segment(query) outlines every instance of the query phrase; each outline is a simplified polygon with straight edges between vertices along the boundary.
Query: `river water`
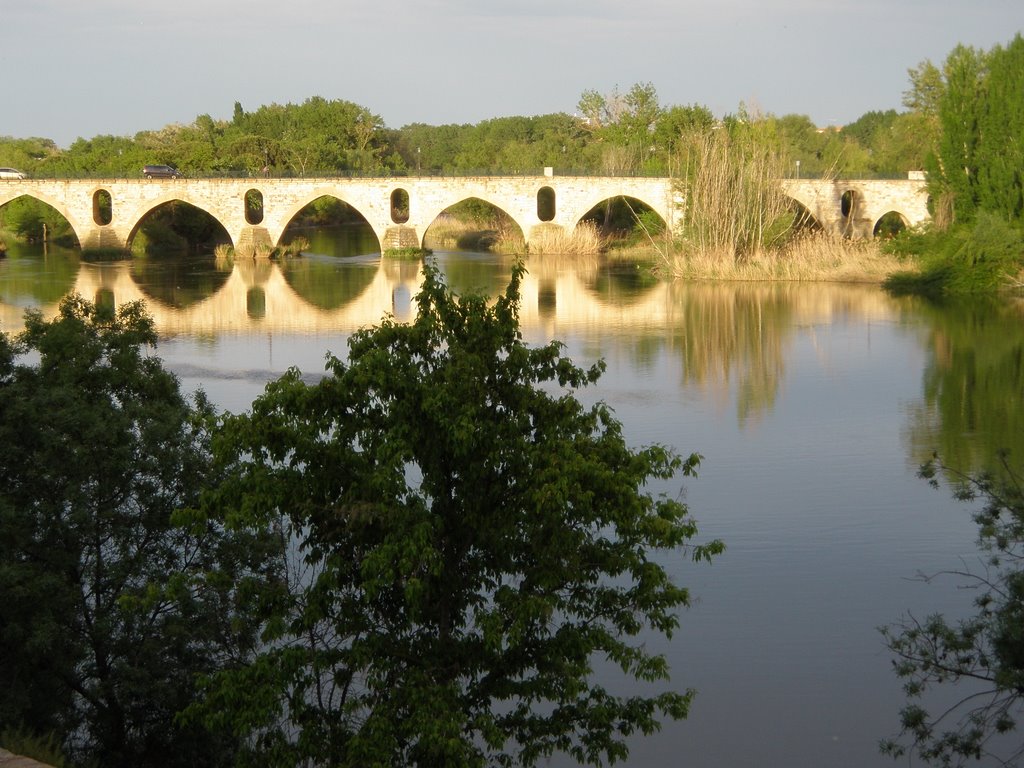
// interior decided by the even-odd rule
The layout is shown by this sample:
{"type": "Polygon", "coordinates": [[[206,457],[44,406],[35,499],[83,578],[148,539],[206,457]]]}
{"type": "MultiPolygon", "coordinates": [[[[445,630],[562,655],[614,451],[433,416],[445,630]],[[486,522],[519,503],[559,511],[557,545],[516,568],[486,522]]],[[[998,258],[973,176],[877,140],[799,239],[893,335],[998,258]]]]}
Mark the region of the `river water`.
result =
{"type": "MultiPolygon", "coordinates": [[[[1001,447],[1024,457],[1022,403],[1024,332],[1021,303],[1011,301],[937,306],[918,299],[891,297],[875,287],[842,285],[692,284],[658,282],[633,265],[613,266],[596,259],[536,257],[529,260],[521,313],[524,338],[533,343],[559,338],[577,364],[605,359],[608,373],[582,399],[603,399],[615,409],[631,444],[663,443],[705,456],[699,477],[658,489],[685,496],[705,538],[723,538],[728,550],[711,565],[672,559],[671,568],[696,599],[672,640],[649,639],[671,662],[674,685],[699,691],[688,719],[633,742],[628,766],[873,767],[893,764],[878,753],[877,741],[895,733],[902,694],[877,628],[907,613],[964,612],[971,598],[951,580],[924,584],[914,575],[958,567],[976,556],[970,510],[916,477],[916,468],[934,449],[965,471],[986,467],[1001,447]]],[[[338,256],[314,240],[314,253],[295,261],[219,263],[211,258],[149,258],[117,263],[83,263],[73,252],[40,252],[15,245],[0,265],[0,331],[17,331],[26,307],[52,314],[61,296],[73,290],[96,302],[146,301],[163,337],[157,352],[190,390],[201,386],[221,409],[244,411],[267,383],[293,364],[311,375],[321,372],[326,351],[344,355],[349,334],[388,313],[410,319],[420,276],[419,264],[364,256],[338,256]]],[[[437,253],[433,257],[456,292],[503,289],[513,262],[491,254],[437,253]]],[[[609,686],[621,684],[599,667],[609,686]]]]}

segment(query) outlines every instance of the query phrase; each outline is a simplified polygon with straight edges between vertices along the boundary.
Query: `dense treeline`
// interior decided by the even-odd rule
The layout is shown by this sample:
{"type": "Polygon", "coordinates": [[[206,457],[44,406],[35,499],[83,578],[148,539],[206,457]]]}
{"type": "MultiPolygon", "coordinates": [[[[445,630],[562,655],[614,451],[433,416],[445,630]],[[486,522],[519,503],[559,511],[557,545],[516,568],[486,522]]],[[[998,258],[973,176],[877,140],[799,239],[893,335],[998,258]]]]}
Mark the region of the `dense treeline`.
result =
{"type": "Polygon", "coordinates": [[[986,291],[1011,284],[1019,286],[1024,259],[1024,55],[1024,38],[1019,33],[1009,44],[986,51],[958,45],[940,67],[927,60],[911,72],[912,87],[906,98],[922,117],[929,148],[925,161],[930,196],[934,206],[934,226],[922,233],[911,233],[899,244],[905,251],[927,254],[920,273],[896,276],[890,283],[894,288],[946,293],[986,291]]]}
{"type": "MultiPolygon", "coordinates": [[[[636,84],[626,92],[584,92],[574,113],[494,118],[473,124],[431,126],[417,122],[395,130],[385,126],[380,117],[353,102],[313,97],[300,104],[264,105],[249,113],[236,101],[231,120],[216,120],[204,113],[189,124],[170,125],[127,137],[105,135],[79,139],[65,149],[48,139],[0,137],[0,165],[19,168],[34,177],[137,177],[144,163],[172,164],[188,175],[284,175],[420,173],[537,173],[547,165],[565,172],[667,174],[674,170],[680,136],[697,126],[710,131],[720,124],[703,105],[662,105],[652,84],[636,84]]],[[[789,159],[786,168],[805,175],[898,176],[922,167],[919,114],[913,110],[902,114],[892,111],[868,113],[850,126],[821,129],[804,115],[754,116],[770,126],[776,150],[789,159]]]]}

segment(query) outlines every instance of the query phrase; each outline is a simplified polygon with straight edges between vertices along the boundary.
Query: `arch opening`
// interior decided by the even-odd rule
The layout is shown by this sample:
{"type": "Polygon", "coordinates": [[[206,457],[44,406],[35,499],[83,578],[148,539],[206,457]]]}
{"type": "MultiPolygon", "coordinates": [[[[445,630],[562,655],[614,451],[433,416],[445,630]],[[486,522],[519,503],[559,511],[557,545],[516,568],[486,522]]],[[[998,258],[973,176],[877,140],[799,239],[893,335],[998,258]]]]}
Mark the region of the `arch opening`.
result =
{"type": "Polygon", "coordinates": [[[906,218],[897,211],[889,211],[879,218],[873,228],[872,233],[873,237],[885,239],[891,239],[895,237],[906,229],[908,225],[906,218]]]}
{"type": "Polygon", "coordinates": [[[553,221],[556,215],[556,195],[554,190],[550,186],[546,186],[539,189],[536,196],[537,214],[538,219],[542,222],[549,222],[553,221]]]}
{"type": "Polygon", "coordinates": [[[246,222],[251,225],[257,225],[261,224],[264,218],[264,207],[263,194],[257,189],[253,188],[246,191],[244,198],[244,213],[246,222]]]}
{"type": "Polygon", "coordinates": [[[26,243],[56,244],[66,247],[80,247],[80,242],[68,219],[55,208],[42,200],[28,195],[21,195],[0,206],[0,229],[11,233],[20,240],[26,243]]]}
{"type": "Polygon", "coordinates": [[[391,192],[390,201],[390,213],[392,222],[396,224],[404,224],[408,222],[409,218],[409,194],[405,189],[397,188],[391,192]]]}
{"type": "Polygon", "coordinates": [[[793,235],[799,236],[819,234],[825,230],[821,223],[809,210],[809,209],[796,199],[790,198],[790,209],[792,213],[792,222],[791,227],[793,235]]]}
{"type": "Polygon", "coordinates": [[[855,215],[858,202],[858,194],[853,190],[847,190],[843,192],[840,201],[841,214],[845,218],[849,218],[855,215]]]}
{"type": "Polygon", "coordinates": [[[305,204],[289,221],[280,239],[283,245],[289,245],[300,237],[308,243],[308,248],[302,248],[303,252],[335,257],[349,257],[380,253],[380,243],[370,223],[356,208],[334,196],[323,195],[305,204]]]}
{"type": "Polygon", "coordinates": [[[100,226],[105,226],[110,224],[112,220],[112,200],[109,191],[104,189],[98,189],[93,193],[92,208],[93,222],[100,226]]]}
{"type": "Polygon", "coordinates": [[[521,253],[525,252],[525,236],[518,224],[505,211],[491,203],[475,197],[470,197],[456,203],[443,210],[426,229],[423,236],[424,247],[436,250],[454,250],[478,252],[521,253]]]}
{"type": "Polygon", "coordinates": [[[133,253],[154,255],[162,253],[191,253],[213,252],[217,245],[231,243],[231,238],[224,226],[208,212],[194,205],[175,199],[158,205],[146,213],[135,226],[128,239],[128,247],[133,253]]]}
{"type": "Polygon", "coordinates": [[[573,252],[597,252],[609,249],[628,247],[642,247],[667,236],[667,222],[650,205],[636,198],[625,196],[617,196],[600,202],[593,207],[581,218],[572,234],[572,240],[578,244],[573,252]]]}
{"type": "Polygon", "coordinates": [[[844,237],[852,237],[854,234],[854,227],[858,212],[860,197],[858,193],[854,190],[847,190],[843,192],[840,201],[840,205],[842,217],[842,233],[844,237]]]}

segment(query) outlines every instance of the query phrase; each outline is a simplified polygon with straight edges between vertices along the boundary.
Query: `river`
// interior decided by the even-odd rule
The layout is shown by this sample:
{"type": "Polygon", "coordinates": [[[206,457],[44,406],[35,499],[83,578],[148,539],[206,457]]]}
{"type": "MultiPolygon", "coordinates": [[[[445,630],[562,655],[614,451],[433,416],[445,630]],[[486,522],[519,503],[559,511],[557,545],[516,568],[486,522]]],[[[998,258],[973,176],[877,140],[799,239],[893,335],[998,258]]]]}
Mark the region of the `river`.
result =
{"type": "MultiPolygon", "coordinates": [[[[1024,456],[1022,413],[1024,327],[1020,302],[978,302],[947,306],[888,295],[876,287],[844,285],[694,284],[658,282],[631,265],[612,266],[597,259],[538,257],[529,260],[521,313],[524,338],[533,343],[559,338],[577,364],[605,359],[608,373],[582,399],[603,399],[614,408],[632,445],[660,442],[705,456],[698,478],[659,489],[684,494],[705,538],[722,538],[728,549],[710,565],[673,562],[673,570],[696,598],[672,640],[649,640],[670,659],[674,685],[698,689],[689,718],[633,743],[628,766],[867,768],[894,764],[878,753],[877,741],[895,733],[903,694],[877,628],[905,615],[968,609],[970,597],[948,580],[925,584],[914,576],[956,567],[976,556],[970,509],[916,477],[916,468],[934,449],[965,470],[984,468],[1002,447],[1024,456]]],[[[53,314],[60,297],[72,289],[100,302],[145,299],[163,339],[156,351],[189,390],[202,387],[220,409],[244,411],[269,381],[294,364],[310,375],[322,371],[325,352],[344,354],[349,333],[389,313],[409,319],[420,278],[419,264],[364,256],[337,256],[314,240],[314,254],[281,264],[190,258],[145,259],[114,263],[84,263],[72,252],[41,252],[16,245],[0,264],[0,330],[15,331],[29,306],[53,314]]],[[[503,289],[513,263],[506,257],[472,253],[438,253],[432,256],[456,291],[503,289]]]]}

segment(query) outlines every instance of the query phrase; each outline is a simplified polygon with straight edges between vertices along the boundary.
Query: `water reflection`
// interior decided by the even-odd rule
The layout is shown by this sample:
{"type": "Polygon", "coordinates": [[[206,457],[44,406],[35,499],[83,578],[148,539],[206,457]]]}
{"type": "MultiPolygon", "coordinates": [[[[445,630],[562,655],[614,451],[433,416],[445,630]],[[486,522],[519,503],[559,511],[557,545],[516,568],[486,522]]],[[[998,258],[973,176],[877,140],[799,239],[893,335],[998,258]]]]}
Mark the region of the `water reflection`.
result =
{"type": "Polygon", "coordinates": [[[998,452],[1007,451],[1019,462],[1024,456],[1024,322],[1024,302],[999,300],[968,302],[919,302],[919,311],[926,317],[925,346],[929,356],[922,377],[923,399],[911,407],[906,436],[909,451],[917,461],[923,461],[937,450],[947,464],[966,471],[994,470],[998,463],[998,452]]]}
{"type": "MultiPolygon", "coordinates": [[[[638,368],[649,368],[665,353],[678,360],[680,383],[733,406],[739,425],[755,422],[775,408],[797,336],[848,317],[899,324],[910,318],[922,329],[921,345],[928,357],[922,383],[923,399],[912,405],[904,436],[915,462],[939,449],[955,467],[977,469],[991,466],[1000,448],[1024,456],[1024,335],[1021,330],[1022,303],[986,302],[940,306],[913,299],[890,297],[873,287],[787,284],[696,284],[660,282],[635,265],[609,264],[600,260],[545,256],[528,259],[521,314],[525,336],[540,341],[578,335],[593,339],[595,355],[626,354],[638,368]]],[[[386,313],[407,321],[415,312],[414,299],[422,277],[420,263],[370,255],[339,258],[317,255],[277,262],[262,260],[217,261],[212,257],[180,256],[106,263],[81,263],[74,250],[32,248],[16,244],[0,265],[0,328],[18,331],[25,307],[39,307],[45,315],[55,313],[60,298],[71,290],[109,307],[143,299],[164,335],[205,335],[243,331],[349,331],[377,323],[386,313]]],[[[506,286],[515,259],[489,254],[439,253],[433,259],[454,291],[499,294],[506,286]]]]}
{"type": "Polygon", "coordinates": [[[613,305],[641,301],[647,293],[658,286],[661,281],[642,265],[628,262],[596,263],[591,272],[590,287],[599,298],[613,305]]]}
{"type": "Polygon", "coordinates": [[[373,281],[379,269],[379,259],[368,260],[360,257],[344,260],[313,255],[308,257],[285,260],[280,267],[289,286],[310,305],[323,309],[332,310],[346,306],[363,293],[373,281]]]}
{"type": "Polygon", "coordinates": [[[179,255],[174,257],[164,256],[140,256],[130,260],[132,276],[142,292],[150,300],[175,309],[183,309],[204,301],[221,289],[231,273],[230,263],[217,259],[212,255],[179,255]]]}
{"type": "Polygon", "coordinates": [[[47,247],[27,245],[12,239],[8,245],[7,256],[0,259],[0,306],[31,307],[56,303],[73,288],[80,261],[78,251],[54,246],[47,247]]]}
{"type": "Polygon", "coordinates": [[[288,227],[283,239],[286,243],[301,238],[310,244],[304,251],[312,254],[335,257],[345,257],[360,254],[372,254],[378,251],[379,245],[376,234],[366,221],[362,223],[328,227],[288,227]]]}

